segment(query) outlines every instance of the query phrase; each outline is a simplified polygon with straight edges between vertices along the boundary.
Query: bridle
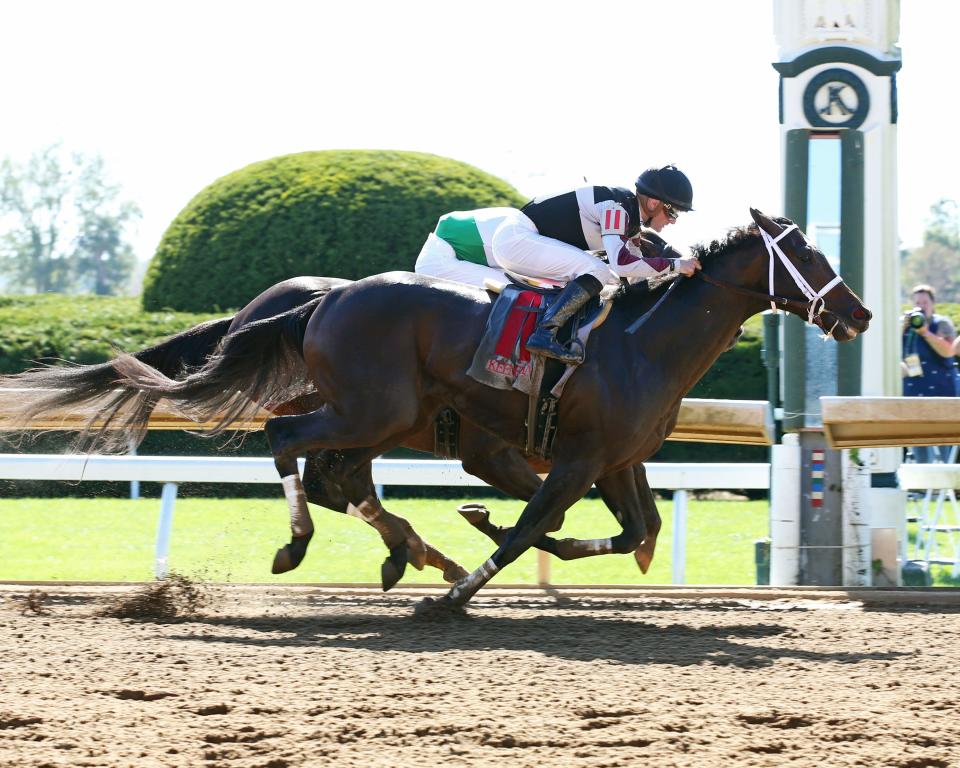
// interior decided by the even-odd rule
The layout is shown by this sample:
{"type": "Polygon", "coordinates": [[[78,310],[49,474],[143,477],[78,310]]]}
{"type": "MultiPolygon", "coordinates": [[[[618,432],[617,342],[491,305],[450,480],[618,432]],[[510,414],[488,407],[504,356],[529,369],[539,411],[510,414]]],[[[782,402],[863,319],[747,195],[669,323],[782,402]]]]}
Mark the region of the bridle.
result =
{"type": "Polygon", "coordinates": [[[775,237],[766,232],[762,227],[758,227],[769,256],[769,293],[766,294],[729,283],[698,271],[695,275],[707,282],[731,291],[770,302],[773,311],[777,313],[778,307],[801,314],[806,313],[808,322],[821,328],[827,335],[831,334],[839,321],[828,332],[817,320],[826,309],[824,296],[836,286],[843,283],[842,277],[837,275],[819,290],[815,291],[779,246],[779,241],[798,227],[793,223],[786,227],[775,237]],[[796,285],[809,301],[805,302],[797,299],[791,299],[774,293],[774,284],[775,260],[775,253],[796,285]]]}
{"type": "MultiPolygon", "coordinates": [[[[768,234],[762,227],[757,226],[768,253],[769,271],[769,294],[742,287],[714,277],[699,270],[693,275],[706,282],[729,291],[764,301],[769,301],[773,312],[777,312],[779,308],[801,315],[806,312],[808,322],[824,331],[824,339],[829,338],[839,323],[839,318],[829,330],[825,329],[819,319],[825,310],[825,295],[838,285],[843,283],[841,276],[837,275],[816,292],[782,250],[778,242],[791,232],[799,229],[795,223],[791,223],[775,237],[768,234]],[[807,298],[807,302],[790,298],[774,293],[775,253],[796,285],[807,298]]],[[[680,282],[678,276],[651,309],[646,312],[627,328],[625,332],[633,334],[641,327],[680,282]]]]}

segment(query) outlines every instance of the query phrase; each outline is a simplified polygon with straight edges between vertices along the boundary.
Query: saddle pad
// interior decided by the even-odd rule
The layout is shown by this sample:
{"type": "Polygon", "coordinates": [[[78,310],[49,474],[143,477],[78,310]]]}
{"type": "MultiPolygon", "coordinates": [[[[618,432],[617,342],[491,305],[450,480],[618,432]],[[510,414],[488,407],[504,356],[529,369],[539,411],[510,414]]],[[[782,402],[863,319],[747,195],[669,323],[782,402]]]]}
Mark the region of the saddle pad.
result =
{"type": "Polygon", "coordinates": [[[511,285],[507,285],[496,300],[490,312],[483,335],[467,373],[477,382],[499,389],[509,390],[517,388],[527,392],[532,370],[530,353],[526,349],[525,342],[536,326],[539,309],[545,304],[545,297],[533,291],[521,290],[511,285]]]}

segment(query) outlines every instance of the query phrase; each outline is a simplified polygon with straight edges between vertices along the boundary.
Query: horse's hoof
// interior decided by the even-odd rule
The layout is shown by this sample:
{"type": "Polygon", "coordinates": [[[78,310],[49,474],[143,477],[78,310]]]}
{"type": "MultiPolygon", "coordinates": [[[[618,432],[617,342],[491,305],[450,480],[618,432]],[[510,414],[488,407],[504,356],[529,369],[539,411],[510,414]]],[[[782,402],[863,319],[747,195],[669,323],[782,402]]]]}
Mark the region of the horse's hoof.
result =
{"type": "Polygon", "coordinates": [[[276,552],[271,571],[274,575],[287,572],[294,569],[299,566],[305,556],[308,545],[312,537],[313,533],[312,531],[306,535],[293,537],[290,542],[276,552]]]}
{"type": "Polygon", "coordinates": [[[406,542],[402,542],[391,549],[389,555],[384,561],[381,567],[381,576],[382,588],[385,593],[396,585],[402,577],[404,573],[408,558],[408,550],[406,542]]]}
{"type": "Polygon", "coordinates": [[[489,518],[489,512],[483,504],[477,503],[467,503],[458,507],[458,513],[467,520],[470,524],[475,526],[481,523],[486,522],[489,518]]]}
{"type": "Polygon", "coordinates": [[[653,546],[645,547],[646,542],[644,542],[634,553],[637,564],[642,574],[646,574],[648,571],[652,562],[653,556],[653,546]]]}
{"type": "Polygon", "coordinates": [[[454,603],[446,596],[439,599],[435,599],[428,597],[423,598],[417,605],[414,610],[414,618],[419,619],[440,620],[454,618],[462,618],[467,616],[463,606],[454,603]]]}
{"type": "Polygon", "coordinates": [[[277,550],[273,562],[271,570],[271,574],[279,574],[287,572],[293,569],[293,565],[291,559],[289,549],[289,545],[286,545],[282,548],[277,550]]]}

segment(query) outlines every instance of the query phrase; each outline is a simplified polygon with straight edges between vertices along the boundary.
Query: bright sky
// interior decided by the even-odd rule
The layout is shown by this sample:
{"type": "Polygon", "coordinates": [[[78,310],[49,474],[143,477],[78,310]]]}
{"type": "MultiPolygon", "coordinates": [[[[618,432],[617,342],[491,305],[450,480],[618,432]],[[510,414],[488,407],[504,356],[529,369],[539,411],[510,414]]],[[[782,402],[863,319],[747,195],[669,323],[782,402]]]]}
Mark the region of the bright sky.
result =
{"type": "MultiPolygon", "coordinates": [[[[33,0],[0,5],[0,70],[3,74],[4,116],[0,122],[0,154],[23,160],[33,151],[60,139],[68,149],[103,154],[112,177],[144,211],[135,246],[140,259],[149,259],[169,222],[196,193],[219,177],[255,161],[298,151],[343,148],[387,148],[426,151],[465,161],[501,177],[530,197],[583,182],[628,185],[646,166],[675,161],[694,181],[696,213],[684,216],[667,234],[678,246],[711,239],[749,220],[748,206],[782,214],[775,44],[772,0],[643,0],[611,5],[535,0],[444,0],[329,2],[175,0],[131,2],[33,0]]],[[[944,196],[960,201],[959,100],[956,94],[960,3],[955,0],[902,0],[900,45],[904,64],[899,76],[899,229],[906,246],[919,244],[931,203],[944,196]]]]}

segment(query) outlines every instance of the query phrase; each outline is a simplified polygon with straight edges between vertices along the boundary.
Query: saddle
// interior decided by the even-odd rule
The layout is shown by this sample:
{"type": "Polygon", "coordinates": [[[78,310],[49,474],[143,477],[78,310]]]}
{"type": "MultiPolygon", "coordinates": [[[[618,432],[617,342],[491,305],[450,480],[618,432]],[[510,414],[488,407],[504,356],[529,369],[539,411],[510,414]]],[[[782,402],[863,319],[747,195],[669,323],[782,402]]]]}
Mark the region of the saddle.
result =
{"type": "MultiPolygon", "coordinates": [[[[537,325],[537,319],[554,301],[563,288],[518,281],[500,285],[489,280],[484,284],[488,291],[498,295],[490,312],[484,332],[467,373],[476,381],[498,389],[523,391],[530,399],[525,429],[526,454],[549,458],[556,430],[556,408],[565,384],[578,366],[567,366],[558,361],[531,354],[524,344],[537,325]]],[[[613,302],[599,297],[588,302],[558,333],[558,339],[564,344],[577,337],[585,347],[589,332],[604,322],[613,302]]]]}

